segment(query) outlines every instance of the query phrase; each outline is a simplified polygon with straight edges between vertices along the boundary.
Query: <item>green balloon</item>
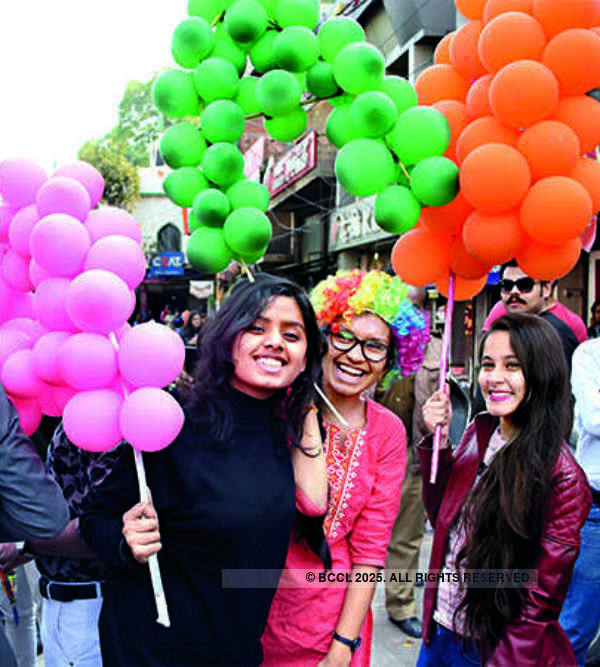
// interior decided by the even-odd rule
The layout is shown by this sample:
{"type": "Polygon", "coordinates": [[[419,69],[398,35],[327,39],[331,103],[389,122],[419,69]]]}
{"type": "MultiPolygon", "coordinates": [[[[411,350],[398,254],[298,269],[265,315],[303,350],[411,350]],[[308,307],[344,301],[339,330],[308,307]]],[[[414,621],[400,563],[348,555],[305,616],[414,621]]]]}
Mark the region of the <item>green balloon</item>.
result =
{"type": "Polygon", "coordinates": [[[377,195],[375,202],[375,218],[379,227],[392,234],[402,234],[413,228],[418,221],[421,211],[421,207],[418,201],[409,188],[399,185],[389,185],[377,195]]]}
{"type": "Polygon", "coordinates": [[[264,256],[267,250],[268,245],[258,251],[251,253],[233,253],[233,256],[236,261],[243,262],[248,265],[254,264],[264,256]]]}
{"type": "Polygon", "coordinates": [[[261,77],[257,86],[257,100],[262,111],[269,116],[276,116],[285,114],[297,107],[300,101],[302,91],[297,79],[293,74],[280,69],[276,69],[268,72],[261,77]]]}
{"type": "Polygon", "coordinates": [[[383,56],[377,48],[368,42],[355,42],[344,47],[336,56],[333,64],[335,77],[338,84],[343,90],[355,96],[365,91],[378,89],[383,81],[385,69],[385,64],[383,56]]]}
{"type": "Polygon", "coordinates": [[[408,167],[404,166],[400,163],[397,163],[397,177],[395,180],[397,184],[405,186],[410,188],[410,175],[412,171],[413,167],[408,167]]]}
{"type": "Polygon", "coordinates": [[[236,143],[241,137],[245,128],[245,115],[243,109],[235,101],[228,100],[217,100],[209,104],[202,113],[200,117],[202,131],[207,140],[212,143],[225,142],[236,143]]]}
{"type": "Polygon", "coordinates": [[[347,143],[337,154],[335,164],[335,174],[344,189],[349,193],[356,196],[363,197],[374,195],[393,182],[395,173],[394,162],[390,152],[381,140],[359,138],[347,143]]]}
{"type": "Polygon", "coordinates": [[[283,30],[277,37],[273,45],[273,54],[278,65],[284,69],[293,72],[304,72],[317,62],[318,58],[318,41],[316,36],[310,29],[300,26],[291,26],[283,30]]]}
{"type": "Polygon", "coordinates": [[[356,21],[348,17],[334,17],[324,22],[317,35],[318,39],[321,57],[327,62],[333,64],[335,58],[339,51],[350,43],[366,41],[366,37],[362,26],[356,21]]]}
{"type": "Polygon", "coordinates": [[[252,64],[259,73],[263,73],[276,68],[277,64],[275,60],[273,49],[274,44],[279,34],[276,30],[267,30],[253,45],[249,53],[252,64]]]}
{"type": "Polygon", "coordinates": [[[310,68],[306,73],[307,87],[310,93],[316,97],[321,98],[327,98],[337,93],[338,87],[333,74],[333,69],[332,65],[323,61],[319,61],[310,68]]]}
{"type": "Polygon", "coordinates": [[[227,188],[237,181],[242,177],[244,166],[244,159],[242,154],[237,147],[230,143],[223,142],[214,144],[208,148],[203,157],[202,162],[202,168],[206,177],[214,183],[223,188],[227,188]]]}
{"type": "Polygon", "coordinates": [[[389,132],[395,123],[397,115],[396,107],[393,101],[385,94],[377,91],[369,91],[358,95],[350,106],[350,113],[353,125],[360,136],[372,138],[377,138],[382,137],[389,132]]]}
{"type": "Polygon", "coordinates": [[[459,188],[459,170],[457,165],[450,159],[443,157],[429,157],[418,162],[412,170],[410,184],[411,189],[419,201],[426,205],[438,207],[450,203],[457,195],[459,188]]]}
{"type": "Polygon", "coordinates": [[[276,10],[276,22],[283,28],[298,25],[313,30],[319,22],[320,16],[320,5],[319,0],[279,0],[276,10]]]}
{"type": "Polygon", "coordinates": [[[189,211],[188,222],[188,227],[191,233],[198,229],[205,226],[201,224],[195,216],[192,211],[189,211]]]}
{"type": "Polygon", "coordinates": [[[230,38],[226,31],[219,31],[218,28],[215,32],[216,35],[215,44],[210,54],[210,58],[219,58],[230,62],[235,68],[239,76],[242,76],[245,71],[247,62],[247,56],[243,49],[230,38]]]}
{"type": "Polygon", "coordinates": [[[279,0],[258,0],[265,9],[270,20],[275,20],[276,12],[276,8],[279,0]]]}
{"type": "Polygon", "coordinates": [[[351,110],[351,105],[344,105],[335,108],[329,116],[326,125],[326,135],[332,145],[340,149],[349,142],[360,137],[360,136],[353,124],[351,110]]]}
{"type": "Polygon", "coordinates": [[[193,213],[200,224],[212,227],[220,227],[223,223],[230,212],[231,208],[230,202],[226,194],[219,190],[214,188],[209,188],[199,193],[194,199],[192,207],[193,213]]]}
{"type": "Polygon", "coordinates": [[[236,0],[227,11],[225,15],[224,24],[231,38],[235,41],[244,44],[248,44],[254,42],[262,36],[267,29],[268,21],[267,13],[263,5],[255,0],[236,0]]]}
{"type": "Polygon", "coordinates": [[[197,93],[207,104],[219,99],[230,99],[236,96],[239,86],[239,80],[237,72],[233,64],[222,58],[211,57],[203,61],[196,69],[193,73],[193,78],[197,93]]]}
{"type": "Polygon", "coordinates": [[[301,136],[307,128],[307,111],[302,107],[298,107],[286,114],[265,119],[265,130],[270,136],[278,141],[285,142],[292,141],[301,136]]]}
{"type": "Polygon", "coordinates": [[[219,228],[201,227],[191,234],[186,247],[186,254],[189,261],[196,268],[206,273],[213,274],[221,272],[229,265],[233,258],[231,251],[225,242],[223,230],[219,228]]]}
{"type": "Polygon", "coordinates": [[[259,80],[257,77],[248,76],[241,78],[238,92],[234,100],[243,110],[246,115],[250,115],[260,113],[260,107],[257,100],[256,90],[259,80]]]}
{"type": "Polygon", "coordinates": [[[182,208],[190,208],[197,194],[210,186],[202,171],[194,167],[181,167],[170,173],[165,179],[163,183],[163,187],[165,192],[171,201],[182,208]]]}
{"type": "Polygon", "coordinates": [[[178,70],[169,70],[160,74],[155,81],[152,92],[154,104],[164,114],[172,118],[181,118],[187,116],[197,115],[200,110],[200,104],[191,73],[178,70]]]}
{"type": "Polygon", "coordinates": [[[235,210],[244,207],[253,207],[265,212],[269,209],[270,195],[269,191],[263,184],[247,179],[242,179],[237,182],[227,190],[227,195],[230,201],[232,210],[235,210]]]}
{"type": "Polygon", "coordinates": [[[160,140],[160,152],[163,159],[166,164],[173,169],[186,166],[193,167],[197,167],[200,163],[203,155],[207,147],[206,142],[201,132],[194,126],[187,122],[180,122],[167,129],[160,140]]]}
{"type": "Polygon", "coordinates": [[[385,76],[383,82],[378,89],[390,97],[396,106],[399,115],[410,108],[417,106],[418,102],[416,91],[409,81],[399,76],[392,75],[385,76]]]}
{"type": "Polygon", "coordinates": [[[208,56],[214,45],[215,37],[210,25],[205,19],[193,17],[181,21],[175,29],[172,40],[172,53],[175,61],[182,67],[190,69],[194,69],[199,63],[203,59],[208,56]]]}
{"type": "Polygon", "coordinates": [[[266,215],[261,211],[252,207],[243,207],[233,211],[227,218],[223,226],[224,238],[232,252],[242,255],[256,253],[267,246],[272,236],[272,226],[266,215]]]}
{"type": "Polygon", "coordinates": [[[227,3],[225,0],[188,0],[187,7],[187,12],[190,17],[199,17],[205,19],[210,24],[226,9],[227,3]]]}
{"type": "Polygon", "coordinates": [[[352,95],[346,94],[340,94],[336,96],[329,99],[328,101],[330,105],[336,108],[342,106],[350,105],[354,98],[352,95]]]}
{"type": "Polygon", "coordinates": [[[442,155],[448,147],[450,142],[450,128],[444,116],[434,108],[425,106],[417,106],[409,109],[401,114],[398,118],[395,125],[386,138],[388,143],[401,161],[406,165],[413,165],[425,158],[442,155]]]}

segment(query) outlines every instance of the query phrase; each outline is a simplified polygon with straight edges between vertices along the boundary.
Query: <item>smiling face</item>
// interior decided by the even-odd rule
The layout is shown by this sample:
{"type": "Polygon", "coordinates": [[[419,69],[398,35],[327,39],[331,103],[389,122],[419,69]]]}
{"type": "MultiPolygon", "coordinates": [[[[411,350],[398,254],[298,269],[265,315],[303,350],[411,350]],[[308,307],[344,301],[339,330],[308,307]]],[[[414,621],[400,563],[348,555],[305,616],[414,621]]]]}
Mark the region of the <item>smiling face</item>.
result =
{"type": "MultiPolygon", "coordinates": [[[[323,383],[328,395],[336,394],[342,397],[360,396],[362,392],[380,379],[386,371],[386,362],[385,358],[377,362],[370,361],[365,358],[360,344],[356,344],[349,351],[342,351],[335,349],[329,336],[328,351],[323,361],[323,383]]],[[[371,341],[377,345],[390,345],[390,331],[388,325],[376,315],[370,314],[363,314],[355,317],[348,323],[338,323],[341,329],[364,341],[371,341]]]]}
{"type": "Polygon", "coordinates": [[[521,364],[515,355],[511,345],[508,332],[502,331],[490,333],[485,342],[481,362],[481,369],[479,375],[479,383],[486,403],[487,411],[491,414],[510,424],[510,416],[525,398],[526,386],[521,364]]]}
{"type": "Polygon", "coordinates": [[[259,318],[245,330],[238,334],[233,345],[232,356],[234,367],[234,373],[231,383],[235,388],[255,398],[266,399],[279,389],[289,386],[305,368],[307,345],[304,321],[299,307],[293,297],[277,296],[271,299],[259,318]]]}

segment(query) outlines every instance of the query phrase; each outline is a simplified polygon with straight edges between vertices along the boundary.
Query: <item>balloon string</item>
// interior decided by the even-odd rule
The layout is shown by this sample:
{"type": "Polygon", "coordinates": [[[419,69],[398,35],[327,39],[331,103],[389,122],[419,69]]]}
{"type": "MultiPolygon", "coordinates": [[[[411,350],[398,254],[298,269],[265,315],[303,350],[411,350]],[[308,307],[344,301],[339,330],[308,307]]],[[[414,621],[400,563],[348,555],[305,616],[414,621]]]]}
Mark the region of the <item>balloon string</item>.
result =
{"type": "Polygon", "coordinates": [[[410,175],[406,168],[404,164],[400,161],[399,164],[405,178],[409,181],[410,181],[410,175]]]}
{"type": "Polygon", "coordinates": [[[250,283],[254,283],[255,281],[253,274],[251,270],[247,265],[243,259],[241,261],[241,266],[243,271],[247,276],[250,283]]]}
{"type": "Polygon", "coordinates": [[[318,385],[314,383],[314,387],[316,391],[322,399],[327,405],[334,415],[343,426],[348,427],[351,425],[348,422],[335,407],[331,401],[318,385]]]}
{"type": "MultiPolygon", "coordinates": [[[[157,611],[158,615],[156,621],[166,627],[170,627],[170,619],[159,566],[158,561],[157,554],[154,554],[149,557],[148,562],[157,611]]],[[[149,488],[147,483],[143,459],[141,451],[134,448],[134,458],[138,482],[140,499],[142,503],[148,502],[150,498],[149,488]]],[[[115,333],[111,331],[109,338],[114,348],[118,353],[119,345],[115,333]]],[[[127,397],[128,393],[124,380],[121,378],[122,389],[125,397],[127,397]]]]}
{"type": "MultiPolygon", "coordinates": [[[[438,387],[440,391],[444,391],[448,367],[448,356],[450,345],[453,312],[455,293],[455,274],[450,271],[448,287],[448,299],[447,303],[441,354],[438,387]]],[[[438,425],[435,430],[430,477],[430,484],[435,484],[437,476],[439,461],[439,455],[441,443],[441,434],[442,426],[438,425]]]]}

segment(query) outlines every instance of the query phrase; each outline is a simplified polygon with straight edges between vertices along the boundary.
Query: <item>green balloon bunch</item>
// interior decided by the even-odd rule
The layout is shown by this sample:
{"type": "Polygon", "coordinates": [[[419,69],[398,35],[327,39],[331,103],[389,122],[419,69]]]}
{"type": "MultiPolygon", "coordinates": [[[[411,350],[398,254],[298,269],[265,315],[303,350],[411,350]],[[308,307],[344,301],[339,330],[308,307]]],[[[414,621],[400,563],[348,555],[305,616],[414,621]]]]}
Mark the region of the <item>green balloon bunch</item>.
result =
{"type": "Polygon", "coordinates": [[[452,200],[458,191],[458,168],[442,156],[450,142],[450,129],[443,115],[430,107],[417,107],[417,94],[409,82],[398,76],[386,76],[384,57],[376,47],[367,42],[361,25],[346,16],[330,18],[315,32],[320,16],[319,0],[188,0],[188,16],[175,29],[172,40],[172,56],[181,69],[166,70],[158,77],[152,93],[158,110],[181,121],[166,131],[159,146],[166,164],[173,169],[163,184],[166,193],[177,205],[192,209],[189,220],[193,233],[186,246],[189,261],[205,272],[221,272],[232,259],[253,263],[263,255],[273,233],[268,219],[269,195],[267,188],[244,177],[244,158],[236,144],[244,133],[246,117],[263,114],[266,133],[278,141],[290,142],[300,138],[307,128],[306,103],[328,98],[334,108],[327,121],[326,136],[338,149],[334,173],[346,191],[360,197],[376,195],[375,214],[377,223],[390,233],[402,233],[416,225],[422,206],[441,206],[452,200]],[[259,76],[246,75],[249,63],[259,76]],[[199,124],[188,117],[199,116],[199,124]]]}

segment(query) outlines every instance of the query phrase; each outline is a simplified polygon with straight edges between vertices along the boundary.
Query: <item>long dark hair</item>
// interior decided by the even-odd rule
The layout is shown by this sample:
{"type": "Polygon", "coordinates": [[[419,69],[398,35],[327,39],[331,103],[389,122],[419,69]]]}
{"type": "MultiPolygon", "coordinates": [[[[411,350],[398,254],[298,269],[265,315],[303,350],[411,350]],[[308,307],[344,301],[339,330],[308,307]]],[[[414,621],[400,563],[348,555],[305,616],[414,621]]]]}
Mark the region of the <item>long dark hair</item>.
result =
{"type": "Polygon", "coordinates": [[[294,381],[289,389],[285,388],[276,392],[274,413],[292,446],[300,446],[303,420],[307,409],[314,401],[314,384],[319,381],[321,374],[321,360],[326,350],[311,303],[303,290],[290,280],[262,273],[256,275],[254,283],[245,278],[236,284],[215,317],[203,327],[199,344],[199,360],[196,367],[189,414],[191,420],[219,442],[228,442],[232,433],[232,417],[227,396],[234,370],[232,355],[233,346],[238,334],[248,329],[259,317],[273,297],[284,296],[293,298],[301,311],[307,340],[306,363],[305,368],[294,381]]]}
{"type": "MultiPolygon", "coordinates": [[[[553,468],[563,443],[571,431],[573,420],[573,406],[566,361],[560,340],[553,327],[538,316],[527,314],[508,314],[495,321],[482,341],[479,354],[481,360],[486,340],[496,332],[507,332],[513,352],[521,365],[525,383],[525,397],[511,415],[511,422],[518,430],[514,438],[498,452],[476,485],[463,511],[465,522],[465,544],[456,559],[465,569],[525,569],[533,567],[539,556],[543,526],[550,493],[553,468]]],[[[482,588],[468,587],[457,611],[465,610],[466,635],[479,641],[483,660],[490,656],[509,623],[519,615],[522,605],[522,589],[515,587],[482,588]]]]}

